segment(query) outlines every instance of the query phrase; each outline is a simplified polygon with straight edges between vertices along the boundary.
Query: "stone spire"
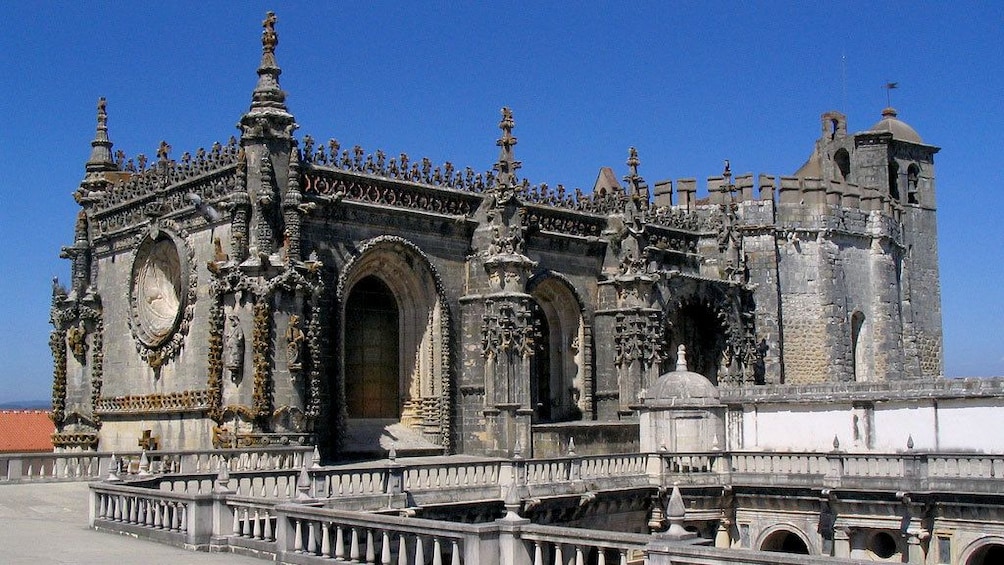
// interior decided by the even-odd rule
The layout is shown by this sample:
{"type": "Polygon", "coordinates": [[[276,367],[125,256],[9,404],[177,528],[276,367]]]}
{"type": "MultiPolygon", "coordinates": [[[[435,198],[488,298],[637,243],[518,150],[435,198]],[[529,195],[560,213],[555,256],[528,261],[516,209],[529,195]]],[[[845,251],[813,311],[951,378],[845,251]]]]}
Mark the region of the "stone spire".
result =
{"type": "Polygon", "coordinates": [[[515,160],[513,148],[517,143],[517,138],[512,135],[512,131],[515,125],[511,109],[507,107],[501,108],[502,116],[499,126],[502,132],[502,136],[495,144],[501,148],[498,162],[493,167],[496,172],[495,183],[495,188],[502,190],[514,187],[517,179],[515,173],[521,167],[521,163],[515,160]]]}
{"type": "Polygon", "coordinates": [[[279,85],[279,77],[282,72],[277,63],[274,50],[278,44],[278,35],[275,29],[276,13],[269,11],[262,23],[262,57],[257,73],[259,78],[252,95],[252,101],[249,111],[242,117],[240,125],[244,133],[243,137],[260,137],[265,136],[290,137],[296,126],[292,115],[288,112],[285,102],[286,95],[279,85]]]}
{"type": "Polygon", "coordinates": [[[86,164],[86,171],[89,173],[98,173],[108,171],[117,171],[118,167],[113,160],[111,149],[113,145],[108,136],[106,104],[106,99],[102,97],[98,99],[97,108],[97,125],[95,137],[91,143],[92,148],[90,156],[86,164]]]}

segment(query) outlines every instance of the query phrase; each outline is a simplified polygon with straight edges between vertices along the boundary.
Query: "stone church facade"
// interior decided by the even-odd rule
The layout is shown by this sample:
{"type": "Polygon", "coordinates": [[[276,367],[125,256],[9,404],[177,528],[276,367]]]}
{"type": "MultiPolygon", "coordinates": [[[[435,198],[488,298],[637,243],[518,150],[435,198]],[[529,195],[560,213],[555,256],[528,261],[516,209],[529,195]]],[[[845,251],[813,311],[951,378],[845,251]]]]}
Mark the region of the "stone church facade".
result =
{"type": "Polygon", "coordinates": [[[696,179],[648,183],[641,175],[639,154],[631,147],[622,179],[603,167],[591,192],[532,184],[518,176],[514,113],[502,108],[497,162],[488,172],[300,136],[279,82],[274,16],[265,21],[257,83],[235,139],[177,157],[163,141],[155,159],[113,152],[104,99],[98,105],[97,130],[83,180],[74,195],[80,206],[72,244],[62,252],[73,263],[70,285],[53,284],[51,349],[54,357],[53,411],[57,449],[124,450],[141,445],[172,449],[317,442],[326,458],[388,449],[381,438],[406,451],[506,456],[546,452],[550,436],[575,437],[582,450],[605,451],[638,446],[638,404],[685,347],[690,369],[720,387],[932,380],[943,372],[936,232],[934,148],[889,109],[870,130],[848,134],[843,114],[824,113],[821,134],[806,164],[792,176],[723,173],[707,180],[707,195],[698,199],[696,179]]]}

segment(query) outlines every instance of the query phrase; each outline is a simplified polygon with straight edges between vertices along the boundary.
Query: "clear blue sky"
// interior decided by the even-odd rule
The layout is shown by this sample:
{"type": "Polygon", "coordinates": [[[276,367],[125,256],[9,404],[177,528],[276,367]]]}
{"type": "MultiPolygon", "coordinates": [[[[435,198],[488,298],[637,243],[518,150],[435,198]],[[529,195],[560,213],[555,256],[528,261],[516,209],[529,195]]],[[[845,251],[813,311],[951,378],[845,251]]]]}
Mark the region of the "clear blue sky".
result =
{"type": "Polygon", "coordinates": [[[1004,277],[1000,204],[1004,70],[1004,3],[869,2],[823,3],[608,2],[444,3],[224,2],[98,3],[14,2],[5,7],[0,59],[3,165],[0,169],[0,261],[5,275],[0,279],[0,401],[49,398],[51,383],[48,313],[52,275],[68,280],[69,263],[58,258],[60,246],[71,244],[76,205],[70,195],[82,178],[94,131],[96,99],[107,96],[111,137],[116,149],[153,156],[162,138],[174,147],[174,157],[236,134],[235,123],[248,106],[260,55],[260,23],[268,8],[278,11],[280,79],[302,134],[432,159],[486,170],[495,159],[499,107],[513,107],[523,176],[535,182],[590,188],[600,166],[612,166],[622,175],[628,146],[637,146],[647,180],[716,175],[727,157],[736,172],[792,173],[805,161],[819,132],[818,115],[833,108],[847,113],[851,131],[864,130],[877,121],[886,102],[885,81],[899,82],[891,102],[928,143],[943,147],[936,160],[946,367],[948,376],[1004,375],[1004,277]]]}

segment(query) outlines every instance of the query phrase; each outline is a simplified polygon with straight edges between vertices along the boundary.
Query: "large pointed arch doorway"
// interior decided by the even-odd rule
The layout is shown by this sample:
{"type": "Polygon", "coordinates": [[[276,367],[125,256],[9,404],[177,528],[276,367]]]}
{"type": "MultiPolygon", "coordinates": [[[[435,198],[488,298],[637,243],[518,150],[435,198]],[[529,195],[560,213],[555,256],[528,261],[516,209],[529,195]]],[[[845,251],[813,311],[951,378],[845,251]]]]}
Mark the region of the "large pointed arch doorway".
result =
{"type": "Polygon", "coordinates": [[[537,332],[530,369],[530,391],[534,423],[562,422],[581,419],[589,413],[588,379],[584,359],[585,328],[581,313],[581,304],[568,283],[558,276],[548,273],[532,280],[529,286],[533,298],[532,313],[537,332]]]}
{"type": "Polygon", "coordinates": [[[349,418],[360,418],[399,419],[401,414],[399,310],[395,296],[387,285],[379,278],[371,275],[360,280],[352,289],[346,302],[345,343],[345,380],[346,410],[349,418]]]}
{"type": "Polygon", "coordinates": [[[412,242],[393,236],[381,236],[362,244],[358,254],[343,270],[336,294],[341,304],[340,365],[330,376],[334,395],[332,428],[341,452],[348,456],[368,457],[387,453],[392,446],[399,454],[411,455],[441,453],[451,448],[450,322],[440,279],[428,259],[412,242]]]}

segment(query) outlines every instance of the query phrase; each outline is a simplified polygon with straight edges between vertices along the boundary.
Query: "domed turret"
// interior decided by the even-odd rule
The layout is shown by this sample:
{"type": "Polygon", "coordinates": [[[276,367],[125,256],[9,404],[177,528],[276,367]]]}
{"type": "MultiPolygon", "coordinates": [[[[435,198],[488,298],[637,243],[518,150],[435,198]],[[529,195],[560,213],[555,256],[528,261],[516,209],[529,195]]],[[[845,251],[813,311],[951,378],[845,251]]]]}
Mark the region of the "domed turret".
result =
{"type": "Polygon", "coordinates": [[[898,119],[898,113],[893,107],[887,107],[882,112],[882,119],[871,127],[869,131],[879,131],[883,132],[887,131],[893,134],[894,139],[916,143],[923,143],[922,139],[916,131],[909,125],[898,119]]]}
{"type": "Polygon", "coordinates": [[[705,376],[688,370],[686,362],[686,348],[679,345],[676,370],[662,375],[644,396],[638,408],[640,419],[640,446],[643,451],[666,450],[672,452],[692,452],[719,449],[724,439],[724,407],[721,403],[718,389],[705,376]]]}

